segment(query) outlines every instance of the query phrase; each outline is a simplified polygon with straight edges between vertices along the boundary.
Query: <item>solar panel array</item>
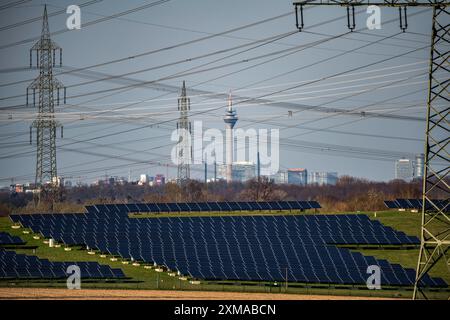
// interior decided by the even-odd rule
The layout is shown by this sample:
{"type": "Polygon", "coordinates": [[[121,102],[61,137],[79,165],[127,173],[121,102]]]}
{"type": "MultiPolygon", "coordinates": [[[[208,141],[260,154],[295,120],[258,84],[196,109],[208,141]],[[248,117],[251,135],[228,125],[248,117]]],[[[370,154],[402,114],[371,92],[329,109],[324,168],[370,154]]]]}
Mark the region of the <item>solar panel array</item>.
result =
{"type": "Polygon", "coordinates": [[[139,203],[117,204],[102,204],[86,207],[89,212],[99,213],[106,212],[160,213],[181,212],[218,212],[241,211],[277,211],[319,209],[321,208],[320,204],[316,201],[266,201],[235,202],[231,201],[229,202],[190,202],[168,203],[139,203]]]}
{"type": "Polygon", "coordinates": [[[7,279],[65,279],[70,275],[66,273],[68,267],[71,265],[77,265],[80,269],[80,275],[82,279],[120,279],[125,277],[121,269],[115,269],[105,265],[101,265],[96,262],[52,262],[46,259],[41,259],[35,256],[30,256],[0,249],[0,278],[7,279]]]}
{"type": "Polygon", "coordinates": [[[10,244],[17,245],[26,243],[19,237],[15,236],[13,236],[5,232],[0,232],[0,245],[12,245],[10,244]]]}
{"type": "MultiPolygon", "coordinates": [[[[67,244],[82,244],[109,254],[131,259],[165,266],[169,269],[198,279],[227,280],[284,281],[287,273],[288,281],[312,283],[347,284],[365,284],[368,277],[367,266],[376,265],[381,267],[382,285],[413,285],[416,271],[343,248],[337,248],[335,244],[419,244],[417,237],[411,237],[371,220],[365,215],[289,215],[273,216],[269,215],[241,216],[143,218],[130,218],[122,211],[109,211],[108,206],[95,206],[99,211],[90,209],[88,214],[12,215],[12,220],[18,222],[34,231],[67,244]]],[[[443,279],[426,276],[422,280],[424,286],[447,286],[443,279]]]]}
{"type": "MultiPolygon", "coordinates": [[[[391,201],[387,201],[389,200],[384,201],[385,206],[390,209],[411,209],[422,210],[423,205],[422,199],[398,199],[391,201]]],[[[431,201],[440,209],[444,211],[444,212],[448,212],[450,208],[450,204],[448,199],[444,200],[438,200],[436,199],[431,201]]],[[[427,199],[426,206],[426,211],[436,211],[436,207],[431,203],[427,199]]]]}

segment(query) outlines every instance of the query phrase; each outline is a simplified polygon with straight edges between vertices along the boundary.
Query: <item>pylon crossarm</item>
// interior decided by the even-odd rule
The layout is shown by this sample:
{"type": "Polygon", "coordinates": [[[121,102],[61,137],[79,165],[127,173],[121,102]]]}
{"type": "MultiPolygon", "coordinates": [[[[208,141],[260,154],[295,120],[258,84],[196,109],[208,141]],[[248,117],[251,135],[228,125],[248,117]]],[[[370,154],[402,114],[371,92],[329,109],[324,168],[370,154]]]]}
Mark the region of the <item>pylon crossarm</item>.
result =
{"type": "Polygon", "coordinates": [[[306,5],[329,6],[365,6],[372,5],[392,7],[402,7],[406,6],[417,7],[432,7],[445,6],[449,5],[449,0],[372,0],[374,1],[366,0],[303,0],[301,1],[294,1],[292,5],[306,5]]]}
{"type": "Polygon", "coordinates": [[[40,76],[37,77],[29,84],[27,88],[30,89],[38,89],[39,87],[40,76]]]}
{"type": "Polygon", "coordinates": [[[61,89],[65,87],[63,83],[59,80],[57,78],[53,77],[52,80],[52,87],[55,89],[61,89]]]}

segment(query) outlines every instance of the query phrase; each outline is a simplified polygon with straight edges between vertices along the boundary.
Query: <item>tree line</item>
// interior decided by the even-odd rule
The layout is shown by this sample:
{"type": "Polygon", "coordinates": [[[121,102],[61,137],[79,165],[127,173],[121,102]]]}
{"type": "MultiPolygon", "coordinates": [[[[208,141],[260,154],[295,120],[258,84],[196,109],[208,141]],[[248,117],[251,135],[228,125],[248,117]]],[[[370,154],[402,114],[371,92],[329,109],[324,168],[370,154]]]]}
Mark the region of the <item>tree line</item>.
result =
{"type": "MultiPolygon", "coordinates": [[[[236,182],[228,184],[224,181],[211,182],[206,184],[196,180],[190,180],[181,185],[174,183],[169,183],[159,186],[141,186],[134,184],[113,185],[79,186],[68,189],[61,188],[57,190],[57,196],[50,199],[44,195],[39,203],[33,199],[33,195],[25,193],[12,193],[6,192],[0,193],[0,215],[4,216],[13,213],[59,212],[63,213],[76,212],[84,212],[84,205],[103,203],[167,202],[237,201],[305,200],[316,200],[321,204],[323,212],[379,211],[386,209],[382,200],[392,200],[398,198],[420,198],[422,193],[422,181],[406,182],[402,180],[394,180],[387,182],[376,182],[348,176],[342,176],[335,185],[308,185],[276,184],[265,177],[248,181],[244,183],[236,182]]],[[[443,197],[446,195],[437,193],[436,198],[443,197]]]]}

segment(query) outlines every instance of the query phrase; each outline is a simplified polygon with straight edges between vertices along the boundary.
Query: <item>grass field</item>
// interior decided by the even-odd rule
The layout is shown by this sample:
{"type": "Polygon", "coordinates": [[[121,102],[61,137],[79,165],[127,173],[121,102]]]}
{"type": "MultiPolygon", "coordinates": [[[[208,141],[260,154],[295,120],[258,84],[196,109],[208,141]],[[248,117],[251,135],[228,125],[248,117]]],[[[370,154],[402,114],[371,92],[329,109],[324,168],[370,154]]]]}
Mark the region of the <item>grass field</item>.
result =
{"type": "MultiPolygon", "coordinates": [[[[0,218],[0,230],[19,236],[27,242],[27,248],[17,249],[18,253],[33,255],[53,261],[95,261],[116,268],[121,268],[127,277],[125,281],[109,282],[104,281],[96,282],[83,281],[82,288],[115,289],[175,290],[198,291],[219,291],[271,293],[284,293],[335,296],[339,295],[350,296],[368,296],[409,298],[412,294],[411,289],[385,288],[381,290],[368,290],[363,287],[333,286],[314,286],[303,284],[288,283],[287,289],[284,283],[280,283],[234,282],[225,281],[217,282],[202,281],[198,284],[192,284],[187,281],[171,276],[165,272],[157,272],[153,269],[145,269],[143,265],[139,266],[134,266],[130,264],[123,264],[120,258],[116,261],[111,261],[110,257],[101,258],[99,254],[91,255],[82,247],[72,247],[72,251],[65,251],[63,247],[57,248],[51,248],[44,244],[42,239],[35,240],[32,233],[28,234],[23,233],[24,229],[11,229],[12,224],[9,218],[0,218]]],[[[409,235],[419,235],[420,221],[420,214],[404,212],[378,212],[376,218],[373,213],[364,213],[388,226],[404,232],[409,235]]],[[[397,249],[358,249],[353,250],[395,263],[401,264],[403,267],[416,268],[418,249],[401,250],[397,249]]],[[[47,287],[64,288],[66,285],[64,281],[42,281],[0,281],[0,286],[6,287],[47,287]]],[[[441,277],[450,284],[450,273],[445,264],[443,263],[435,267],[431,275],[441,277]]],[[[448,299],[450,292],[431,292],[431,298],[448,299]]],[[[185,216],[189,214],[181,214],[185,216]]]]}

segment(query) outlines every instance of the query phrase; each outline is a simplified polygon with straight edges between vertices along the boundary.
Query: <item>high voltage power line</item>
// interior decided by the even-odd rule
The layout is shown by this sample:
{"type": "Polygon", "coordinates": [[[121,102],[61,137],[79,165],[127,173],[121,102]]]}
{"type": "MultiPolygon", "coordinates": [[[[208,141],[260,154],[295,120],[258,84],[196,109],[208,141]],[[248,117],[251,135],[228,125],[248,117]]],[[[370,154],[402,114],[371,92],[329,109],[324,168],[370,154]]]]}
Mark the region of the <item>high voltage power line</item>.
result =
{"type": "MultiPolygon", "coordinates": [[[[83,28],[84,28],[116,18],[122,16],[137,12],[159,5],[169,2],[171,0],[160,0],[147,4],[131,9],[124,11],[108,16],[102,18],[87,22],[83,23],[83,28]]],[[[24,44],[35,41],[39,39],[39,37],[34,37],[32,38],[26,39],[12,43],[7,44],[3,45],[0,45],[0,50],[24,44]]],[[[50,36],[53,36],[65,33],[71,31],[66,28],[51,33],[50,36]]]]}

